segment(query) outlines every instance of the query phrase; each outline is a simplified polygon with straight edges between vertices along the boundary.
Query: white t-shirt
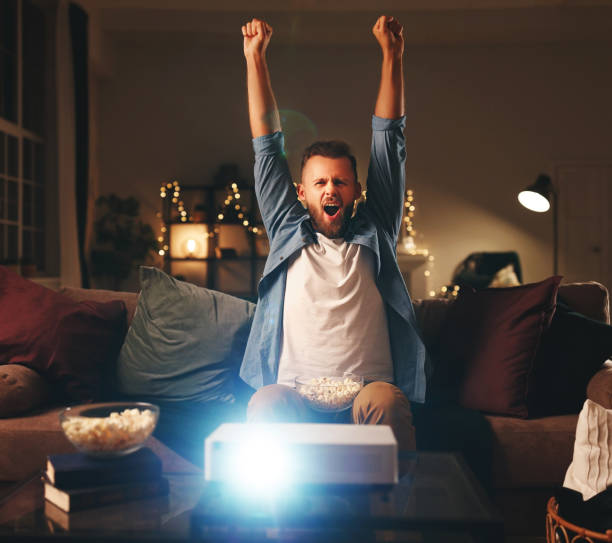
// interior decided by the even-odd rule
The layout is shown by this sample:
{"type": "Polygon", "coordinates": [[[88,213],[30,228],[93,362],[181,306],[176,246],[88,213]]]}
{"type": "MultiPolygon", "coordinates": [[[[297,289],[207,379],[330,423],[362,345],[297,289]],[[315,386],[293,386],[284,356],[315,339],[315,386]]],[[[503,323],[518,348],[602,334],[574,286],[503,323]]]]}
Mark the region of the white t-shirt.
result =
{"type": "Polygon", "coordinates": [[[393,370],[386,315],[383,302],[375,282],[375,268],[374,255],[368,248],[339,239],[330,239],[317,232],[318,243],[308,245],[295,255],[289,263],[284,303],[283,322],[283,338],[277,383],[293,386],[296,376],[315,377],[348,372],[379,380],[393,382],[393,370]]]}

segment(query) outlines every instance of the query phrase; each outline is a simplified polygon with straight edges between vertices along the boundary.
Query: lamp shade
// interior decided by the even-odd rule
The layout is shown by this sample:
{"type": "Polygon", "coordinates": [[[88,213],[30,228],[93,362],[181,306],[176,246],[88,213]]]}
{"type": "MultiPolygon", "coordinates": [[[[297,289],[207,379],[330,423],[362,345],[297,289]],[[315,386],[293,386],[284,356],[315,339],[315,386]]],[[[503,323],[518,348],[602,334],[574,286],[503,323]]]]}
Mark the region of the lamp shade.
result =
{"type": "Polygon", "coordinates": [[[545,212],[550,209],[554,190],[550,177],[544,174],[540,174],[534,183],[530,185],[518,194],[518,199],[521,204],[528,209],[535,212],[545,212]]]}

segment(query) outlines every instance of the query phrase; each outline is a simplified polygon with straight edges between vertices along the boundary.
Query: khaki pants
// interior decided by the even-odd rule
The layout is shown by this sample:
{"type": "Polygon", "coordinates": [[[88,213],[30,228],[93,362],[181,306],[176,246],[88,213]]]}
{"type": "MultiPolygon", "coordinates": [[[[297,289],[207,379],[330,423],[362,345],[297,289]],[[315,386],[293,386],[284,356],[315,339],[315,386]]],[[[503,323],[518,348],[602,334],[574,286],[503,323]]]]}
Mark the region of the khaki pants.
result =
{"type": "Polygon", "coordinates": [[[410,403],[400,389],[393,385],[383,382],[372,382],[364,387],[354,400],[352,409],[338,414],[323,414],[310,409],[296,391],[288,386],[275,384],[262,387],[252,397],[247,408],[247,422],[317,422],[367,424],[384,424],[390,426],[395,436],[400,451],[415,451],[415,433],[413,425],[410,403]]]}

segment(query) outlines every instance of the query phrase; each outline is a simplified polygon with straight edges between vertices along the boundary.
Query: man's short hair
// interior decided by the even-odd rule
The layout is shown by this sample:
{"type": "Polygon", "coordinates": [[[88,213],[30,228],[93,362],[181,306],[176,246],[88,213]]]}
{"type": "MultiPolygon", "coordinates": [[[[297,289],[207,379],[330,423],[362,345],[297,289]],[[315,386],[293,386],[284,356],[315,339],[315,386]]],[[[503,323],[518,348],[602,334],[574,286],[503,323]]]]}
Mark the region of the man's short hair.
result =
{"type": "Polygon", "coordinates": [[[349,146],[346,142],[338,140],[330,140],[328,141],[317,141],[308,146],[304,151],[302,158],[300,172],[302,172],[307,161],[307,160],[313,156],[321,156],[329,158],[340,158],[344,157],[349,158],[356,182],[358,181],[356,160],[349,146]]]}

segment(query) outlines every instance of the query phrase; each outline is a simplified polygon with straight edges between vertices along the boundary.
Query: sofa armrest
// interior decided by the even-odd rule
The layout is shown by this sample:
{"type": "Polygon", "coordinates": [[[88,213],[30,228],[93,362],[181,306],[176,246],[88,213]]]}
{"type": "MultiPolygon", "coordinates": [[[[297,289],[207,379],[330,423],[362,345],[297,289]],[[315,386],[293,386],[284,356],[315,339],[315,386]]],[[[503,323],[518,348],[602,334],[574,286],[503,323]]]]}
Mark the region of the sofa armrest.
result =
{"type": "Polygon", "coordinates": [[[25,366],[18,364],[6,364],[0,366],[0,418],[12,417],[35,409],[45,404],[49,399],[51,395],[51,389],[46,380],[33,370],[25,366]]]}
{"type": "Polygon", "coordinates": [[[591,378],[587,386],[587,398],[607,409],[612,409],[612,360],[608,360],[604,364],[602,368],[591,378]]]}

